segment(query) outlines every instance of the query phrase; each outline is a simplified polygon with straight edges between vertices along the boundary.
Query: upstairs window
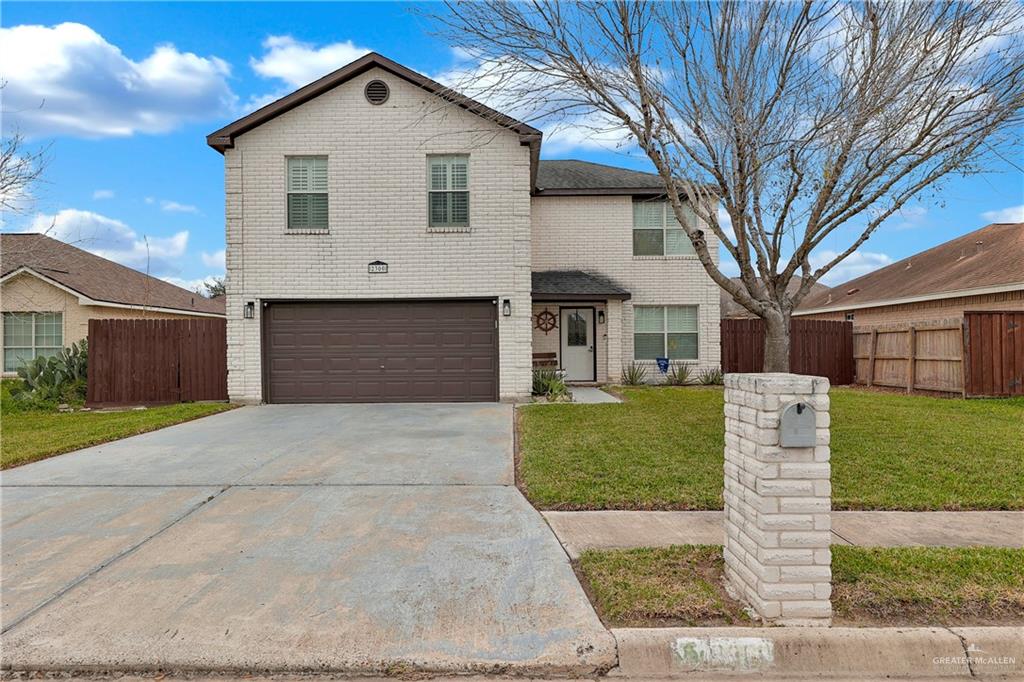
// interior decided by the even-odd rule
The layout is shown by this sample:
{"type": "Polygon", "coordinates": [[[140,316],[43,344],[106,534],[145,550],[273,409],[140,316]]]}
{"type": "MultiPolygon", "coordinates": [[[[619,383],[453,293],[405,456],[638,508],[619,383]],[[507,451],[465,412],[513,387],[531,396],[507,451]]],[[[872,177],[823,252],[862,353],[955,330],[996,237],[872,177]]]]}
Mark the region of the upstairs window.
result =
{"type": "Polygon", "coordinates": [[[15,371],[38,356],[52,357],[59,354],[63,346],[62,329],[62,313],[4,312],[3,317],[3,346],[4,352],[3,369],[6,373],[15,371]]]}
{"type": "Polygon", "coordinates": [[[696,360],[698,356],[698,306],[634,306],[634,360],[654,360],[660,357],[666,357],[670,360],[696,360]]]}
{"type": "MultiPolygon", "coordinates": [[[[633,204],[633,256],[670,256],[693,255],[694,251],[692,244],[682,227],[676,219],[671,204],[666,200],[650,201],[637,200],[633,204]]],[[[687,219],[692,223],[696,221],[696,215],[686,207],[687,219]]]]}
{"type": "Polygon", "coordinates": [[[327,157],[321,156],[288,157],[287,197],[288,201],[288,228],[300,230],[328,230],[328,202],[327,157]]]}
{"type": "Polygon", "coordinates": [[[469,194],[468,175],[469,159],[468,155],[428,156],[428,208],[429,226],[433,228],[462,227],[469,227],[469,194]]]}

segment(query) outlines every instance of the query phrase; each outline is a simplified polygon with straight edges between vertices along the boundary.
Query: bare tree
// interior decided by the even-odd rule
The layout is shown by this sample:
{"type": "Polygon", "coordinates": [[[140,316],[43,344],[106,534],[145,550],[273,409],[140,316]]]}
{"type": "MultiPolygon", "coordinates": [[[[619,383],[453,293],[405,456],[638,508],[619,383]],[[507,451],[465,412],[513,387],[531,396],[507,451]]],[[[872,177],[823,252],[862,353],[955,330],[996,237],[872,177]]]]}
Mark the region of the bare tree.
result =
{"type": "Polygon", "coordinates": [[[31,187],[41,179],[46,163],[46,149],[27,150],[23,138],[18,132],[4,136],[0,145],[0,213],[24,213],[31,200],[31,187]]]}
{"type": "Polygon", "coordinates": [[[745,308],[766,321],[765,371],[789,371],[789,317],[817,280],[864,243],[883,222],[910,201],[923,198],[950,175],[981,172],[994,155],[1015,153],[1024,102],[1024,4],[1014,1],[854,2],[651,2],[565,3],[543,0],[520,3],[484,0],[477,2],[450,2],[433,16],[450,42],[477,58],[480,66],[456,87],[514,115],[534,117],[544,122],[591,126],[595,135],[620,130],[647,156],[665,183],[666,194],[708,275],[745,308]],[[727,277],[716,263],[704,229],[710,229],[739,268],[739,281],[727,277]],[[814,253],[829,236],[844,243],[829,259],[814,253]],[[688,219],[687,203],[699,220],[688,219]],[[719,221],[719,206],[729,218],[719,221]]]}

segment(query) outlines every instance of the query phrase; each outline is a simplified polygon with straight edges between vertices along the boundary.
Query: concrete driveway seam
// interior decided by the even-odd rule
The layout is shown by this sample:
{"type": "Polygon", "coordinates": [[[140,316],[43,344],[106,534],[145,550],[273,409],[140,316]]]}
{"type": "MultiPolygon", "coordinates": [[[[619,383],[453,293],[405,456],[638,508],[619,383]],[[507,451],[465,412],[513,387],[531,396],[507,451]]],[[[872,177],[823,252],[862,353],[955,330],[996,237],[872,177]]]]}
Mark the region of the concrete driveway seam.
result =
{"type": "Polygon", "coordinates": [[[135,552],[145,544],[165,532],[208,504],[228,490],[232,486],[225,486],[218,492],[192,506],[179,516],[131,546],[117,553],[93,568],[77,577],[40,603],[18,616],[0,630],[0,634],[6,634],[32,616],[38,613],[99,572],[123,558],[135,552]]]}

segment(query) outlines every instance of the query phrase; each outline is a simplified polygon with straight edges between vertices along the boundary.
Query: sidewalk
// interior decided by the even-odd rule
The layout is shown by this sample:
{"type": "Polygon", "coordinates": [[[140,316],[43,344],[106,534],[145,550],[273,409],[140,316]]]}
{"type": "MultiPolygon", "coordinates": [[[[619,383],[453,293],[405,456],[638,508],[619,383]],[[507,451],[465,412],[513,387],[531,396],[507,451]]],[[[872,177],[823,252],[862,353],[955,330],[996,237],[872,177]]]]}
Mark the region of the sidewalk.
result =
{"type": "MultiPolygon", "coordinates": [[[[1024,512],[987,511],[977,512],[948,512],[832,511],[833,544],[868,546],[975,546],[1024,547],[1024,512]]],[[[666,546],[676,544],[719,544],[723,542],[722,511],[677,512],[671,511],[596,511],[574,512],[547,511],[542,514],[572,559],[587,549],[600,549],[666,546]]]]}

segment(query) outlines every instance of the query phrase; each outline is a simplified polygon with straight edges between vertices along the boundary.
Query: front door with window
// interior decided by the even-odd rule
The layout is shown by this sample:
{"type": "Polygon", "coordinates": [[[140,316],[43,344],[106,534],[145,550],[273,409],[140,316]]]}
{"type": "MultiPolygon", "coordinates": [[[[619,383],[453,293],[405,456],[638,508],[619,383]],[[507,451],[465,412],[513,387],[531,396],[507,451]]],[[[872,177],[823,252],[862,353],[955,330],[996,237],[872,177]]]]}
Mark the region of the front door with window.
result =
{"type": "Polygon", "coordinates": [[[570,381],[596,381],[594,325],[594,310],[590,308],[562,308],[560,324],[561,332],[561,365],[566,374],[566,379],[570,381]]]}

